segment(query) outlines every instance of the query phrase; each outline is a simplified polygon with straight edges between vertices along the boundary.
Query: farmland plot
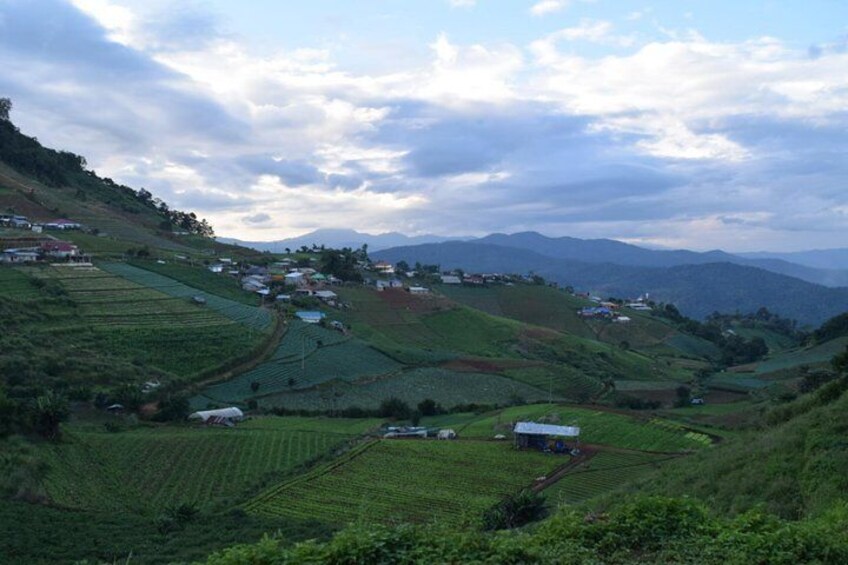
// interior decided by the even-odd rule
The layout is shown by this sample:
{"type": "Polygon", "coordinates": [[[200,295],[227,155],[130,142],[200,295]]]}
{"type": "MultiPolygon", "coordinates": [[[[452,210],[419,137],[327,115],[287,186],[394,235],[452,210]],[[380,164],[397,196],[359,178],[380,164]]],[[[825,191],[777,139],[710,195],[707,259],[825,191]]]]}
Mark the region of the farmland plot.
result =
{"type": "Polygon", "coordinates": [[[30,271],[37,277],[58,282],[65,290],[69,298],[78,305],[79,312],[92,328],[201,327],[231,325],[232,321],[214,311],[193,305],[188,300],[175,298],[93,267],[83,268],[58,268],[36,269],[30,271]]]}
{"type": "Polygon", "coordinates": [[[491,437],[497,433],[510,434],[513,422],[521,420],[533,421],[544,418],[551,423],[566,425],[578,425],[581,429],[580,442],[599,444],[646,451],[671,452],[703,448],[711,443],[709,437],[702,434],[693,435],[684,428],[670,422],[659,420],[643,421],[621,414],[589,409],[545,404],[540,405],[513,407],[487,415],[461,429],[459,434],[465,437],[491,437]]]}
{"type": "Polygon", "coordinates": [[[71,508],[98,510],[124,510],[150,512],[172,504],[189,503],[204,508],[244,495],[260,487],[264,479],[281,475],[319,456],[327,454],[363,430],[354,423],[346,432],[344,422],[336,422],[332,431],[322,421],[315,427],[309,426],[309,419],[296,419],[290,427],[285,419],[269,419],[245,423],[234,429],[176,428],[135,430],[121,433],[74,431],[66,442],[44,447],[51,468],[46,481],[46,491],[55,504],[71,508]]]}
{"type": "Polygon", "coordinates": [[[26,300],[38,297],[38,291],[32,283],[32,279],[23,273],[13,268],[12,267],[0,267],[0,291],[3,297],[9,298],[15,300],[26,300]]]}
{"type": "Polygon", "coordinates": [[[210,309],[233,321],[238,322],[253,329],[266,330],[271,326],[273,319],[270,311],[261,308],[250,306],[211,294],[206,294],[199,290],[159,274],[126,264],[120,263],[110,263],[101,265],[104,270],[135,283],[173,297],[183,299],[187,301],[192,297],[199,294],[203,295],[206,300],[206,305],[200,309],[210,309]]]}
{"type": "Polygon", "coordinates": [[[229,381],[209,387],[202,392],[202,398],[195,401],[195,405],[204,406],[204,399],[221,402],[243,402],[252,397],[262,397],[282,392],[306,389],[333,380],[352,381],[362,377],[388,374],[401,369],[399,364],[361,341],[347,338],[338,332],[296,321],[291,323],[289,329],[271,359],[255,368],[229,381]]]}
{"type": "Polygon", "coordinates": [[[558,503],[575,504],[618,489],[627,484],[651,473],[663,462],[669,460],[669,457],[655,454],[632,452],[601,452],[577,468],[543,491],[548,499],[558,503]]]}
{"type": "Polygon", "coordinates": [[[376,410],[384,399],[398,397],[413,406],[428,398],[447,408],[462,404],[474,403],[483,404],[506,404],[519,398],[525,401],[535,401],[547,399],[548,393],[528,385],[494,374],[458,372],[435,368],[416,368],[379,379],[368,379],[364,382],[341,382],[321,387],[317,390],[285,392],[261,398],[259,403],[264,406],[282,406],[292,409],[338,409],[354,406],[376,410]]]}
{"type": "Polygon", "coordinates": [[[379,440],[331,464],[273,488],[254,499],[245,507],[249,512],[264,515],[317,520],[339,525],[358,520],[386,522],[400,521],[421,522],[457,522],[465,515],[477,516],[502,498],[532,484],[535,478],[549,473],[557,467],[567,462],[567,458],[513,450],[511,445],[494,442],[415,440],[379,440]]]}

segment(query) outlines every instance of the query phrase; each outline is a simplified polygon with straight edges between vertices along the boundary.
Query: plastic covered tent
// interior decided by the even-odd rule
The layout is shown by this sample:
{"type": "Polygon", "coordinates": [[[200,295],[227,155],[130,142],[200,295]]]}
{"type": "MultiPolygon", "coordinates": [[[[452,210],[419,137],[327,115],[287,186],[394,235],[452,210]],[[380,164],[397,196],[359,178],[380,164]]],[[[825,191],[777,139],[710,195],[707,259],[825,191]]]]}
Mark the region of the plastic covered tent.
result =
{"type": "Polygon", "coordinates": [[[217,418],[228,419],[234,421],[238,421],[244,418],[243,412],[238,407],[228,407],[219,409],[195,412],[190,415],[188,419],[199,419],[206,423],[211,418],[217,418]]]}

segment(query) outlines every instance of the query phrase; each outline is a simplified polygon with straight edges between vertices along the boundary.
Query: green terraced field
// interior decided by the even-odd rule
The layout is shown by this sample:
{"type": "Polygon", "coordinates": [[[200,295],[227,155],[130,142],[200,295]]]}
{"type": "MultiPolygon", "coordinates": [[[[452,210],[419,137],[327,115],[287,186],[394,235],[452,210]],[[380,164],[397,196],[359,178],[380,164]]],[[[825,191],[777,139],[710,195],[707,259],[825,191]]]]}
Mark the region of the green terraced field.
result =
{"type": "Polygon", "coordinates": [[[266,396],[278,393],[305,389],[333,380],[352,381],[363,377],[383,375],[398,371],[401,367],[398,363],[359,340],[346,338],[339,332],[293,320],[271,359],[255,368],[226,382],[214,385],[203,390],[200,397],[193,401],[195,406],[205,406],[208,401],[221,403],[244,402],[249,398],[266,396]],[[254,391],[252,383],[258,383],[258,388],[254,391]]]}
{"type": "Polygon", "coordinates": [[[519,399],[526,401],[547,400],[547,392],[495,374],[458,372],[435,368],[419,368],[404,371],[386,378],[373,380],[369,379],[362,383],[335,382],[313,390],[298,392],[285,392],[260,398],[259,404],[266,407],[281,406],[292,409],[338,409],[355,406],[375,410],[386,398],[397,397],[414,406],[428,397],[448,409],[458,404],[476,403],[481,404],[506,404],[519,399]]]}
{"type": "Polygon", "coordinates": [[[379,522],[408,521],[457,523],[464,515],[477,516],[502,498],[532,484],[535,478],[547,474],[567,461],[567,457],[555,457],[533,452],[516,451],[509,444],[493,442],[418,440],[379,440],[324,467],[273,488],[259,496],[246,505],[247,512],[264,515],[316,520],[333,524],[343,524],[356,521],[379,522]]]}
{"type": "Polygon", "coordinates": [[[190,503],[204,509],[253,493],[267,480],[282,476],[296,467],[325,454],[379,422],[373,420],[357,421],[334,420],[330,426],[325,421],[305,419],[269,418],[242,423],[232,430],[196,427],[141,429],[118,433],[79,431],[71,432],[63,443],[42,447],[50,468],[45,482],[47,492],[53,502],[63,507],[104,511],[123,510],[138,512],[152,512],[171,504],[190,503]]]}
{"type": "Polygon", "coordinates": [[[813,365],[827,363],[836,355],[844,351],[848,344],[848,336],[831,340],[816,346],[802,349],[791,350],[779,355],[757,363],[756,374],[763,374],[806,365],[813,365]]]}
{"type": "Polygon", "coordinates": [[[544,286],[526,285],[521,284],[513,286],[498,285],[480,288],[444,285],[439,287],[440,291],[453,300],[490,314],[514,319],[526,323],[541,326],[587,338],[595,338],[594,332],[577,314],[577,310],[592,303],[584,299],[578,298],[559,290],[544,286]]]}
{"type": "Polygon", "coordinates": [[[35,298],[39,295],[37,288],[33,285],[31,277],[16,269],[8,266],[0,266],[0,287],[3,296],[15,300],[27,300],[35,298]]]}
{"type": "Polygon", "coordinates": [[[188,302],[194,296],[200,294],[206,299],[206,305],[198,308],[212,310],[231,320],[238,322],[252,329],[263,330],[269,329],[273,320],[272,313],[268,310],[251,306],[204,292],[159,274],[148,271],[123,263],[107,263],[99,265],[103,270],[128,280],[144,287],[155,290],[170,296],[183,299],[188,302]]]}
{"type": "Polygon", "coordinates": [[[514,407],[488,414],[458,430],[461,437],[489,438],[497,434],[511,435],[512,423],[518,421],[535,421],[541,418],[549,418],[562,425],[578,425],[581,429],[580,442],[585,443],[605,445],[637,450],[667,452],[676,452],[702,448],[710,444],[709,438],[701,434],[693,435],[681,427],[669,422],[659,420],[641,421],[622,414],[589,409],[545,404],[514,407]]]}
{"type": "Polygon", "coordinates": [[[58,282],[66,291],[69,298],[78,305],[78,313],[92,328],[168,328],[231,325],[233,321],[214,310],[195,305],[186,299],[173,297],[94,267],[56,267],[52,268],[32,268],[27,271],[40,279],[58,282]]]}
{"type": "Polygon", "coordinates": [[[204,266],[191,266],[187,264],[171,261],[161,264],[155,261],[146,261],[137,260],[130,262],[131,265],[145,270],[154,272],[182,283],[196,289],[251,306],[257,306],[260,300],[257,294],[244,291],[240,288],[236,279],[230,275],[212,273],[204,266]]]}
{"type": "Polygon", "coordinates": [[[584,402],[596,396],[602,391],[603,387],[598,379],[590,377],[579,371],[567,366],[549,364],[544,366],[513,369],[505,370],[503,374],[514,380],[522,382],[541,390],[548,390],[553,396],[577,402],[584,402]]]}
{"type": "Polygon", "coordinates": [[[662,462],[667,461],[668,457],[645,453],[601,452],[571,471],[558,481],[543,491],[545,496],[552,502],[562,504],[576,504],[621,488],[629,483],[652,473],[662,462]]]}

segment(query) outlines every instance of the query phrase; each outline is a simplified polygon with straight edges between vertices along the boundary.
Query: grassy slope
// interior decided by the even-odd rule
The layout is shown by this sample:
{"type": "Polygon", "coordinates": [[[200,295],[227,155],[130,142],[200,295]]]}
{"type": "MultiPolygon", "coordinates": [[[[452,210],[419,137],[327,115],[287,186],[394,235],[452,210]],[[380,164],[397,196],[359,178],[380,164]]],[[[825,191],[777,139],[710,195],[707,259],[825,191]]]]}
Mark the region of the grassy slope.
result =
{"type": "MultiPolygon", "coordinates": [[[[844,472],[848,467],[848,444],[844,441],[848,428],[848,394],[842,394],[839,398],[823,406],[815,407],[788,421],[760,431],[752,431],[734,440],[724,442],[708,452],[698,454],[689,460],[669,464],[662,473],[643,486],[644,491],[673,495],[692,495],[709,501],[716,510],[732,513],[744,511],[760,503],[772,512],[791,519],[809,515],[819,515],[841,501],[848,501],[848,477],[844,472]]],[[[798,406],[811,401],[815,396],[797,400],[798,406]]]]}

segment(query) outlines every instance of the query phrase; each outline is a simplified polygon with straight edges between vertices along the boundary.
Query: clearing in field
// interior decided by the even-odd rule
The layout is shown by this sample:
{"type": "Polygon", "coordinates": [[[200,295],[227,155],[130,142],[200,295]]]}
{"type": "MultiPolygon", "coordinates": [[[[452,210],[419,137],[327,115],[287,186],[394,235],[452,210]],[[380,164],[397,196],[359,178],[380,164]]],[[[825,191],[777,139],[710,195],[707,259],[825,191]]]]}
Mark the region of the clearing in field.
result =
{"type": "Polygon", "coordinates": [[[65,442],[43,446],[42,452],[50,467],[45,483],[48,496],[57,505],[69,508],[109,511],[153,512],[173,504],[195,504],[202,509],[230,507],[237,500],[304,464],[332,452],[368,429],[380,425],[376,420],[351,421],[296,418],[265,418],[245,422],[233,429],[180,427],[138,429],[117,433],[78,430],[69,433],[65,442]]]}
{"type": "Polygon", "coordinates": [[[518,451],[505,442],[416,440],[378,440],[326,466],[273,488],[246,504],[247,512],[264,515],[316,520],[327,523],[340,525],[355,521],[378,522],[392,522],[396,521],[456,523],[466,516],[476,517],[503,498],[533,484],[535,479],[548,474],[568,462],[568,457],[518,451]]]}

